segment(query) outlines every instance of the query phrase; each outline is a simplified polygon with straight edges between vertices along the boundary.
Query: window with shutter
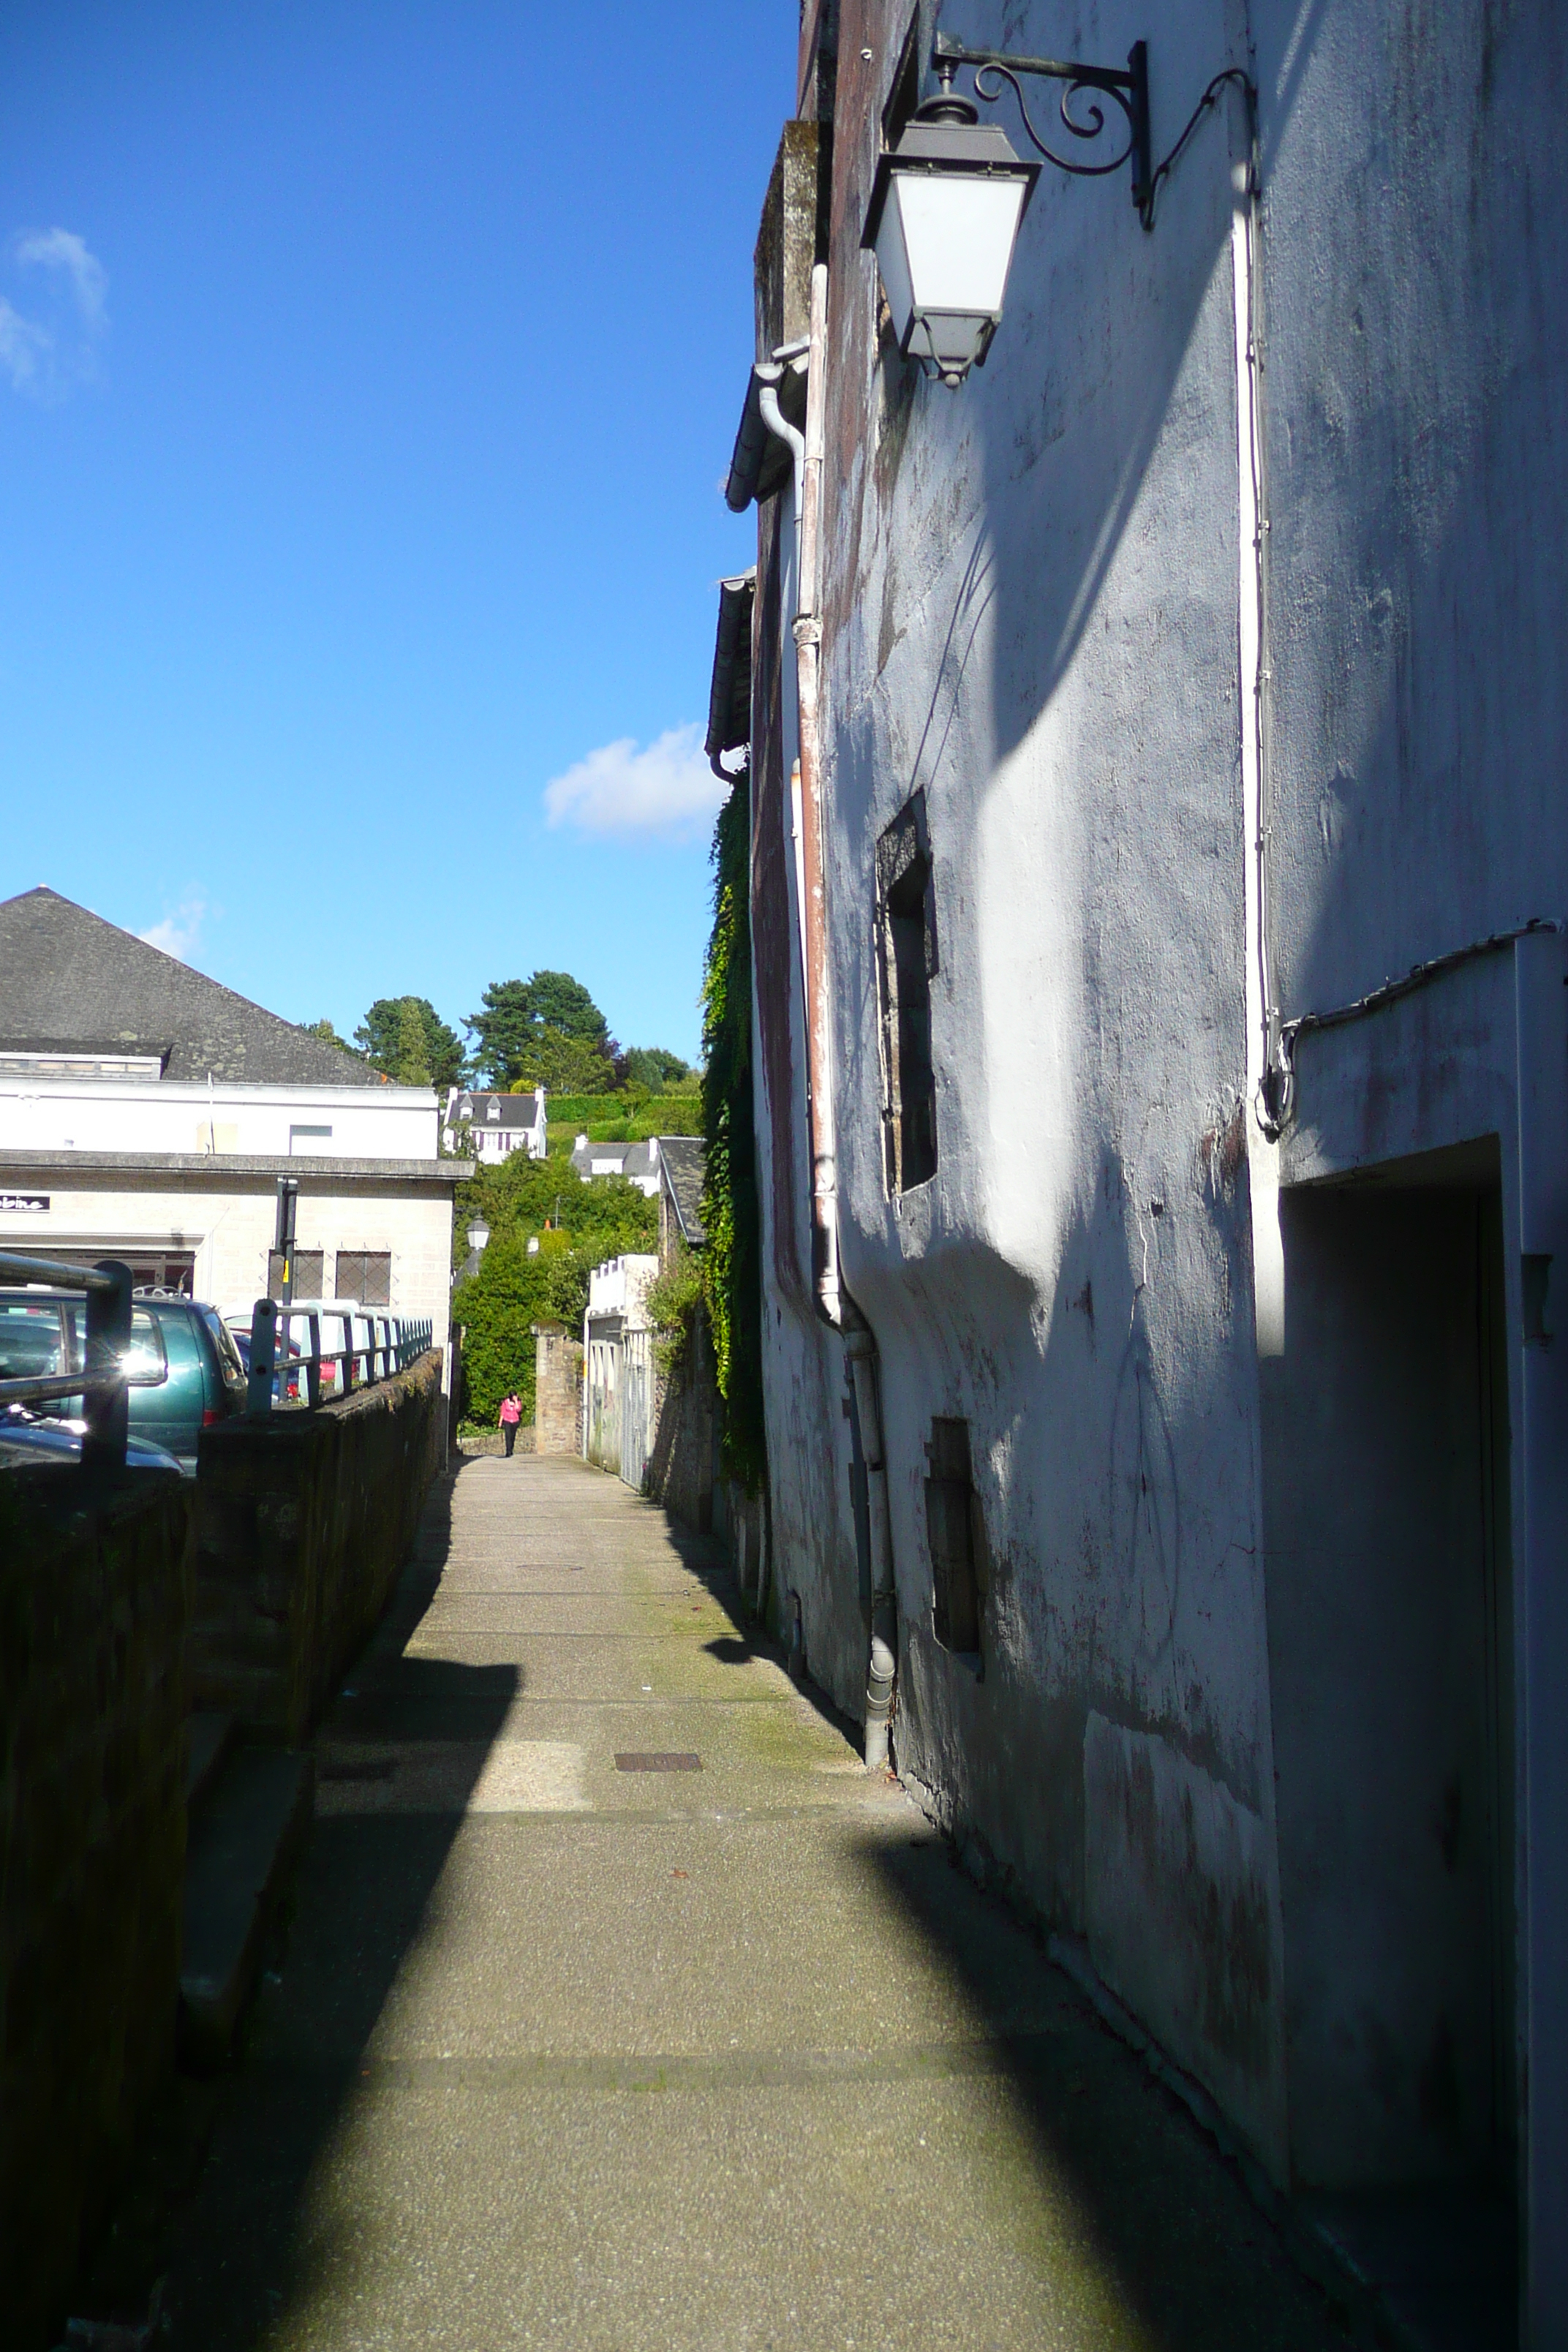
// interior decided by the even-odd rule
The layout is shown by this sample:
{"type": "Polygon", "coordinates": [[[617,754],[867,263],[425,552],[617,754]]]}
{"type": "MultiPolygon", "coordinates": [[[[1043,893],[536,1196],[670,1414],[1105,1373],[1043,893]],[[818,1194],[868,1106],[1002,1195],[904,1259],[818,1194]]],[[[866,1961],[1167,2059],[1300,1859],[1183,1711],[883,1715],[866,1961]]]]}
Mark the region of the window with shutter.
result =
{"type": "Polygon", "coordinates": [[[334,1297],[355,1301],[366,1307],[382,1307],[391,1305],[391,1254],[387,1252],[359,1252],[341,1250],[336,1255],[334,1276],[334,1297]]]}

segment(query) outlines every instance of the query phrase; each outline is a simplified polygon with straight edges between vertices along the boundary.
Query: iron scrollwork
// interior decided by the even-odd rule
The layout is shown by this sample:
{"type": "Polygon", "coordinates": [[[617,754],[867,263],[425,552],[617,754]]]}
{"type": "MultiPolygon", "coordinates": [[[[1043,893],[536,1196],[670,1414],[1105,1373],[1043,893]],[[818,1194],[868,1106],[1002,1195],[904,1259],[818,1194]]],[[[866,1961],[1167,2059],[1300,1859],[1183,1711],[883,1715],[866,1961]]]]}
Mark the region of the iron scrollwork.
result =
{"type": "Polygon", "coordinates": [[[938,33],[931,61],[945,88],[950,86],[956,67],[974,68],[976,95],[990,104],[999,100],[1004,82],[1014,89],[1025,132],[1042,157],[1074,176],[1105,176],[1131,162],[1133,199],[1142,215],[1152,196],[1146,44],[1141,41],[1132,47],[1126,69],[966,48],[938,33]],[[1115,125],[1109,130],[1104,99],[1111,101],[1126,123],[1127,138],[1112,155],[1079,159],[1056,151],[1040,134],[1030,117],[1019,78],[1022,74],[1047,78],[1065,84],[1059,106],[1060,122],[1072,139],[1093,146],[1109,136],[1115,142],[1115,125]]]}
{"type": "Polygon", "coordinates": [[[1131,196],[1144,229],[1152,229],[1157,194],[1198,125],[1228,85],[1236,87],[1244,97],[1255,142],[1257,91],[1249,77],[1239,67],[1224,69],[1210,81],[1169,155],[1155,168],[1152,157],[1146,43],[1135,43],[1124,69],[969,49],[938,33],[931,61],[945,88],[951,88],[953,73],[959,65],[973,68],[975,94],[989,104],[998,101],[1005,83],[1015,93],[1024,131],[1038,152],[1055,166],[1075,176],[1105,176],[1131,163],[1131,196]],[[1110,158],[1079,159],[1057,152],[1038,132],[1029,114],[1019,76],[1031,75],[1058,80],[1065,85],[1058,111],[1069,137],[1090,145],[1116,135],[1100,99],[1109,99],[1127,124],[1127,141],[1110,158]],[[1074,104],[1088,98],[1089,102],[1075,115],[1074,104]]]}
{"type": "Polygon", "coordinates": [[[1130,91],[1079,74],[1067,80],[1059,103],[1059,116],[1066,130],[1078,141],[1099,142],[1106,129],[1104,108],[1093,101],[1087,107],[1087,121],[1077,121],[1070,110],[1074,100],[1089,90],[1100,90],[1111,99],[1126,119],[1127,142],[1108,161],[1073,160],[1070,156],[1056,152],[1037,131],[1030,116],[1021,83],[1012,67],[994,59],[977,68],[973,76],[976,95],[989,103],[1000,99],[1004,81],[1012,87],[1025,131],[1041,155],[1065,172],[1080,176],[1106,175],[1118,170],[1133,155],[1138,127],[1130,91]]]}

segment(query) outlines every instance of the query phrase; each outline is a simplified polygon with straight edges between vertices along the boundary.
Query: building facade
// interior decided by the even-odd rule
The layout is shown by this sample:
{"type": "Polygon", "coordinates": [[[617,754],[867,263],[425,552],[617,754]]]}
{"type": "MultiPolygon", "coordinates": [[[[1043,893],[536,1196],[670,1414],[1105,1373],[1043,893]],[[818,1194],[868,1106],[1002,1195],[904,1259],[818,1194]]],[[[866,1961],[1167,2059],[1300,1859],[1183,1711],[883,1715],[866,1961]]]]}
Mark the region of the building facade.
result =
{"type": "Polygon", "coordinates": [[[443,1113],[443,1132],[447,1149],[464,1158],[471,1151],[478,1160],[494,1162],[521,1150],[531,1159],[543,1160],[548,1149],[545,1089],[520,1094],[447,1088],[443,1113]]]}
{"type": "Polygon", "coordinates": [[[293,1297],[346,1300],[433,1322],[437,1345],[448,1341],[453,1190],[472,1163],[439,1154],[435,1092],[390,1085],[365,1063],[280,1019],[47,889],[0,903],[0,1249],[72,1262],[115,1256],[131,1264],[134,1280],[206,1299],[226,1314],[247,1312],[259,1296],[278,1294],[282,1265],[275,1251],[279,1179],[298,1185],[293,1297]]]}
{"type": "MultiPolygon", "coordinates": [[[[1552,128],[1568,70],[1561,12],[1465,0],[1435,17],[1410,0],[1180,0],[1162,12],[979,0],[950,29],[976,48],[1120,63],[1145,38],[1156,159],[1212,91],[1143,227],[1122,172],[1071,178],[1046,163],[1023,221],[994,346],[955,391],[900,356],[865,227],[879,161],[934,88],[927,0],[807,0],[799,73],[757,244],[757,347],[730,477],[731,504],[759,508],[751,726],[752,950],[773,1591],[799,1612],[810,1668],[843,1707],[878,1720],[891,1672],[899,1771],[1146,2027],[1284,2186],[1341,2200],[1467,2185],[1521,2245],[1520,2339],[1541,2348],[1568,2338],[1568,1361],[1552,1331],[1568,1221],[1568,846],[1563,514],[1568,507],[1562,148],[1552,128]]],[[[1057,124],[1060,87],[1025,81],[1036,125],[1057,124]]],[[[1007,93],[991,115],[1032,153],[1007,93]]]]}

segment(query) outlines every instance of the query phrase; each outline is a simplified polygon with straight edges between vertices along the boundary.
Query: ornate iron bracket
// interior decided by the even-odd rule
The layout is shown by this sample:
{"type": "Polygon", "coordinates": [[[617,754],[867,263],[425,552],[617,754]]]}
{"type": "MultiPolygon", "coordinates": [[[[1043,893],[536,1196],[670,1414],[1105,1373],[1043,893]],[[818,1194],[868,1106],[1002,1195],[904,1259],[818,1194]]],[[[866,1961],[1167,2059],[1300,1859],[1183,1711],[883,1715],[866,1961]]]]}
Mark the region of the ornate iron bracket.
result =
{"type": "Polygon", "coordinates": [[[973,68],[975,94],[989,104],[1000,99],[1004,82],[1014,90],[1025,131],[1039,153],[1057,167],[1076,176],[1105,176],[1131,162],[1131,198],[1145,231],[1153,229],[1156,196],[1197,125],[1229,83],[1244,90],[1251,117],[1257,105],[1255,86],[1240,68],[1227,68],[1213,78],[1171,152],[1157,167],[1152,159],[1147,47],[1142,39],[1133,45],[1125,69],[966,48],[941,32],[935,36],[931,62],[945,89],[950,89],[958,66],[973,68]],[[1038,132],[1028,112],[1019,75],[1034,75],[1065,83],[1058,109],[1062,125],[1073,139],[1092,144],[1107,139],[1115,152],[1084,161],[1055,151],[1038,132]],[[1108,129],[1106,109],[1090,97],[1076,115],[1073,103],[1089,93],[1102,94],[1119,110],[1126,129],[1125,143],[1117,145],[1117,125],[1108,129]]]}

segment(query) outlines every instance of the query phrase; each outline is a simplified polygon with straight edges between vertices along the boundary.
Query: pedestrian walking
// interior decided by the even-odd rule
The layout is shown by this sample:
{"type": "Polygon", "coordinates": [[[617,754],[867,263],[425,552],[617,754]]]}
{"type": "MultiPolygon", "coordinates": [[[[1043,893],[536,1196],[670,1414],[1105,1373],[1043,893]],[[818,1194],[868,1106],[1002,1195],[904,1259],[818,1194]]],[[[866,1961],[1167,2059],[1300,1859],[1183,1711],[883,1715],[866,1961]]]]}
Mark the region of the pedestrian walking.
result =
{"type": "Polygon", "coordinates": [[[499,1421],[504,1438],[506,1458],[511,1458],[521,1413],[521,1400],[513,1390],[502,1400],[500,1409],[499,1421]]]}

